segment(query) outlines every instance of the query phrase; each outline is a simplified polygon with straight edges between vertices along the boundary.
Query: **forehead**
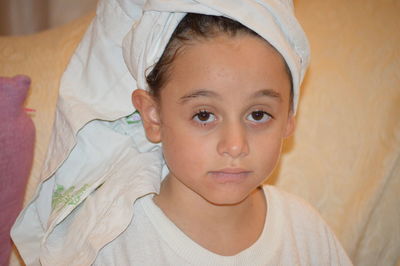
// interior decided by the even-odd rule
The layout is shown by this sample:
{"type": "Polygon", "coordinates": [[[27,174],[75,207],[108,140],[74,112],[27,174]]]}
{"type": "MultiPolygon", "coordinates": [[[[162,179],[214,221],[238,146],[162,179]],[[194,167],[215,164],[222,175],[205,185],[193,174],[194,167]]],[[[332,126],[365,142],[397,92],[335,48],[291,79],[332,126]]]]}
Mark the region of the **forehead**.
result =
{"type": "Polygon", "coordinates": [[[222,34],[217,37],[193,41],[183,45],[172,62],[168,80],[165,88],[162,92],[162,94],[173,92],[177,94],[184,94],[194,90],[205,89],[212,91],[216,91],[217,94],[224,95],[240,94],[245,95],[252,95],[260,90],[273,90],[280,94],[284,99],[289,98],[290,84],[290,80],[285,68],[284,61],[278,52],[265,41],[258,37],[246,34],[242,34],[232,37],[222,34]]]}

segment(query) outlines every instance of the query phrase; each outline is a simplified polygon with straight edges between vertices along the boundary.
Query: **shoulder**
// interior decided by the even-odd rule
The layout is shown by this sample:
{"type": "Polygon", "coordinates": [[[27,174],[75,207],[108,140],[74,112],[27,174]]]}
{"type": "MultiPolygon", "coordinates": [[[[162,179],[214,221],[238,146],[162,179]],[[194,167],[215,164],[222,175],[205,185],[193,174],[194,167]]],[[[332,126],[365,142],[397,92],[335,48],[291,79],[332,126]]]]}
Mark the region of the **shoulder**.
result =
{"type": "Polygon", "coordinates": [[[134,265],[138,264],[142,265],[150,261],[156,265],[160,262],[161,256],[156,256],[153,254],[161,254],[160,245],[161,240],[147,214],[143,205],[147,201],[151,200],[152,196],[148,195],[138,199],[133,206],[133,218],[128,226],[120,235],[105,246],[98,254],[94,265],[105,265],[109,266],[118,265],[134,265]]]}
{"type": "Polygon", "coordinates": [[[298,196],[282,190],[280,188],[273,186],[267,185],[263,187],[267,201],[269,213],[274,216],[273,219],[282,219],[287,226],[292,227],[295,232],[302,231],[306,231],[310,235],[316,233],[321,234],[321,231],[325,231],[328,230],[328,233],[333,234],[329,228],[329,227],[317,210],[308,202],[298,196]]]}
{"type": "Polygon", "coordinates": [[[283,243],[283,252],[287,251],[292,257],[294,252],[300,261],[307,261],[311,265],[325,265],[325,263],[332,265],[352,265],[342,246],[329,226],[315,208],[303,199],[297,196],[270,185],[267,185],[263,187],[267,201],[268,207],[267,221],[280,227],[282,231],[281,237],[284,239],[283,243]]]}
{"type": "Polygon", "coordinates": [[[264,191],[267,201],[271,206],[272,204],[271,208],[280,207],[280,211],[287,215],[294,215],[300,218],[303,216],[310,218],[319,220],[322,222],[324,221],[316,209],[309,203],[305,200],[300,197],[285,191],[277,187],[269,185],[264,185],[263,187],[264,191]]]}

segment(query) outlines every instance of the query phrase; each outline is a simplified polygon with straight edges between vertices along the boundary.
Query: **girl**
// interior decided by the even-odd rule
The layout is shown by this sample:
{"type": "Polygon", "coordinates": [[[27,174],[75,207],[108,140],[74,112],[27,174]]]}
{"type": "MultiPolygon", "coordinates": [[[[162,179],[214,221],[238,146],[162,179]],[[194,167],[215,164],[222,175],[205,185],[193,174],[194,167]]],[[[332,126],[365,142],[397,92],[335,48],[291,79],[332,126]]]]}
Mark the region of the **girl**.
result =
{"type": "MultiPolygon", "coordinates": [[[[308,48],[306,40],[291,11],[291,3],[275,1],[148,1],[138,22],[124,39],[123,48],[125,63],[135,79],[138,89],[132,92],[133,104],[140,114],[141,121],[132,117],[114,122],[91,122],[80,133],[82,138],[62,166],[56,173],[53,180],[42,186],[43,192],[50,184],[56,188],[52,196],[52,207],[46,217],[48,221],[43,234],[39,236],[42,245],[32,262],[45,264],[104,265],[351,265],[343,249],[328,227],[311,207],[295,197],[270,186],[261,186],[274,168],[280,155],[282,141],[293,132],[299,87],[308,61],[308,48]],[[103,160],[92,159],[92,168],[77,167],[74,182],[70,178],[82,157],[87,158],[96,153],[104,153],[103,160]],[[153,143],[162,143],[162,155],[166,165],[165,177],[160,185],[160,161],[161,150],[140,137],[142,127],[148,140],[153,143]],[[88,137],[102,134],[92,144],[88,137]],[[126,140],[129,136],[129,147],[120,147],[126,140]],[[90,152],[92,146],[98,149],[90,152]]],[[[31,212],[29,208],[20,218],[20,229],[31,212]]],[[[18,221],[13,238],[18,241],[18,221]]],[[[39,196],[36,202],[46,199],[39,196]]]]}

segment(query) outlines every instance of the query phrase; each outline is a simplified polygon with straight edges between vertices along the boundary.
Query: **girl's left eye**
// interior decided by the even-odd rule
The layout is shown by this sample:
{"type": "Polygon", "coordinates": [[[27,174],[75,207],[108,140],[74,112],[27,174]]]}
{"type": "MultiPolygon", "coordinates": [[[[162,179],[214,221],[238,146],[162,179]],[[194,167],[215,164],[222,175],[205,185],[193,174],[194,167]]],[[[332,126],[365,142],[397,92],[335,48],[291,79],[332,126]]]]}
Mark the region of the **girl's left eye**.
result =
{"type": "Polygon", "coordinates": [[[198,123],[203,124],[211,123],[212,122],[216,120],[216,118],[214,114],[210,112],[203,110],[204,111],[200,111],[193,116],[192,119],[198,123]]]}
{"type": "Polygon", "coordinates": [[[272,117],[272,116],[267,113],[263,111],[253,111],[246,117],[249,121],[257,123],[261,123],[269,121],[272,117]]]}

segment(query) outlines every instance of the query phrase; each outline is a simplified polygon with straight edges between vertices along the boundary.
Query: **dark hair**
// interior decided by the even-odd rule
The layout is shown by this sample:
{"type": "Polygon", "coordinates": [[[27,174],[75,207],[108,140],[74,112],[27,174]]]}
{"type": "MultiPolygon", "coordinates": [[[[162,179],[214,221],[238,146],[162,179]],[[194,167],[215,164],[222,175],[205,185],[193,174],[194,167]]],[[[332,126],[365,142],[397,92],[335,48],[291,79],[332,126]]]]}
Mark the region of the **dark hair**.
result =
{"type": "MultiPolygon", "coordinates": [[[[246,34],[264,39],[255,32],[238,22],[228,18],[221,16],[204,15],[202,14],[188,13],[181,21],[173,33],[162,55],[150,73],[146,76],[146,80],[149,86],[151,94],[157,99],[159,99],[160,91],[168,80],[171,70],[170,66],[182,47],[194,40],[209,39],[217,36],[221,34],[225,34],[232,38],[240,34],[246,34]]],[[[291,72],[285,60],[281,56],[285,65],[285,69],[289,77],[291,83],[290,98],[290,109],[293,109],[293,84],[291,72]]],[[[271,47],[275,49],[272,45],[271,47]]]]}

